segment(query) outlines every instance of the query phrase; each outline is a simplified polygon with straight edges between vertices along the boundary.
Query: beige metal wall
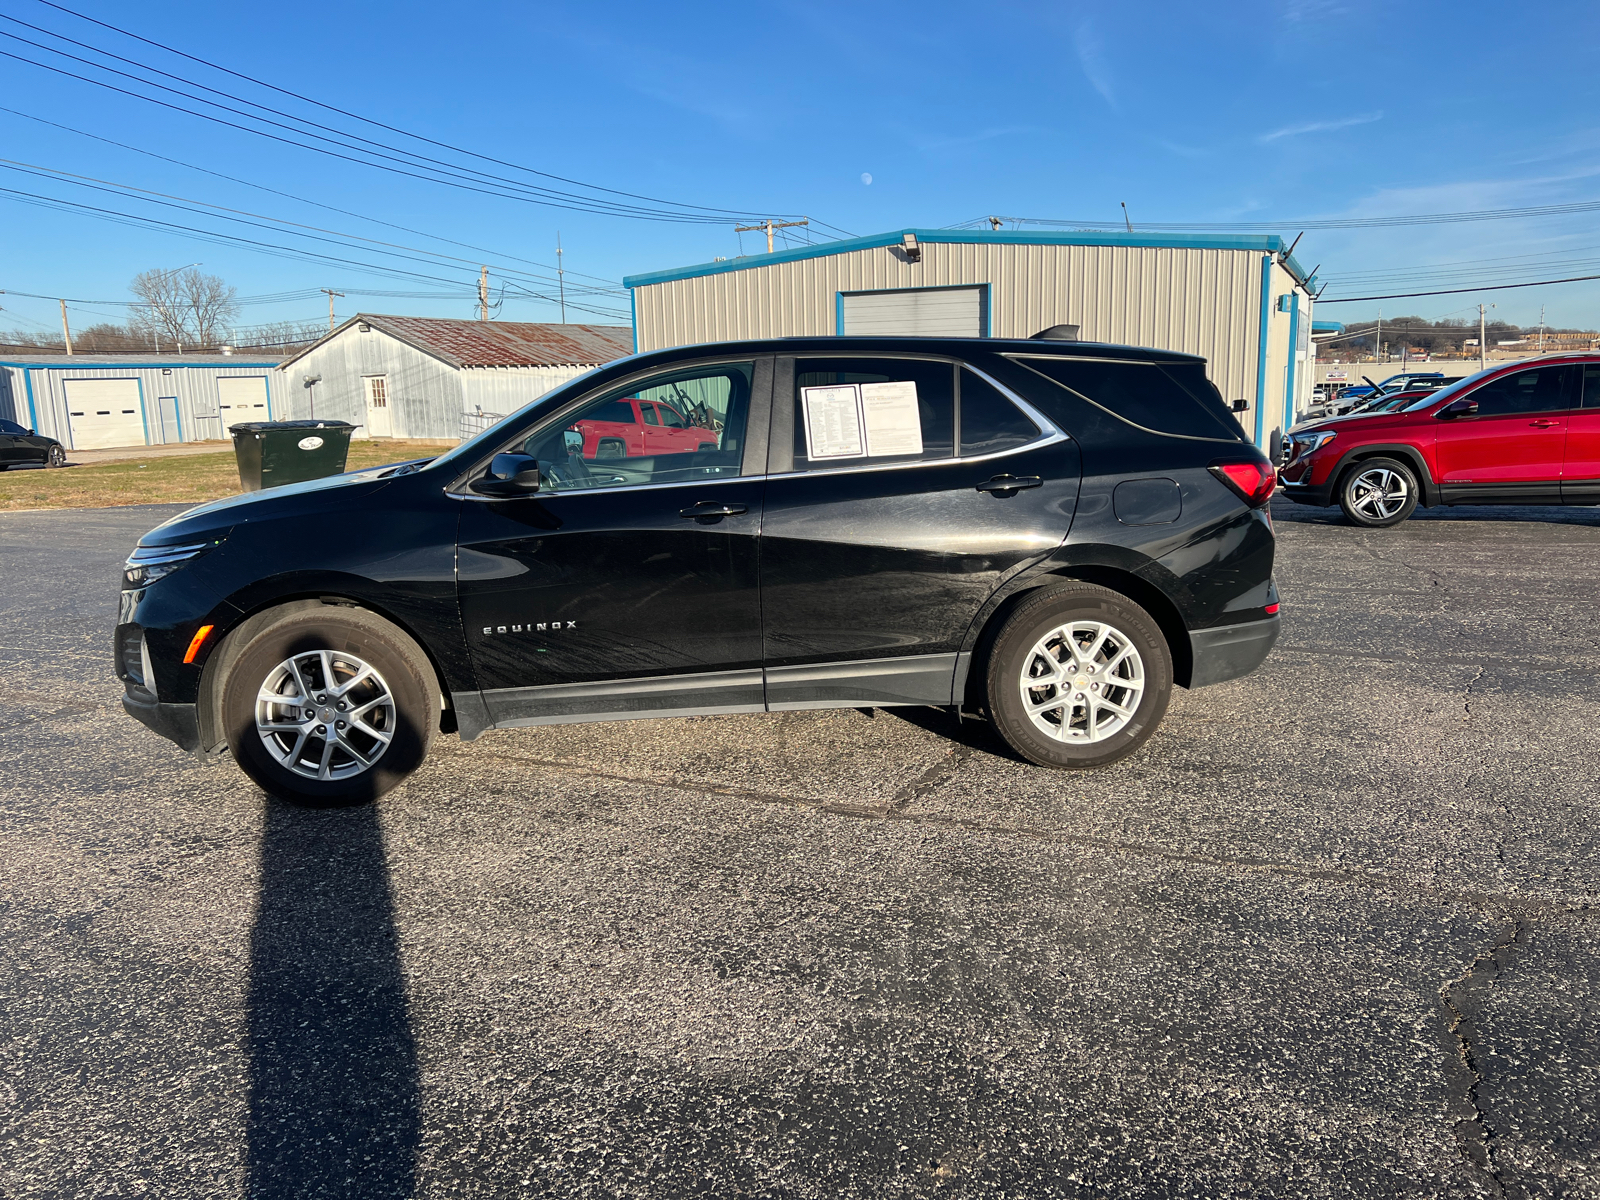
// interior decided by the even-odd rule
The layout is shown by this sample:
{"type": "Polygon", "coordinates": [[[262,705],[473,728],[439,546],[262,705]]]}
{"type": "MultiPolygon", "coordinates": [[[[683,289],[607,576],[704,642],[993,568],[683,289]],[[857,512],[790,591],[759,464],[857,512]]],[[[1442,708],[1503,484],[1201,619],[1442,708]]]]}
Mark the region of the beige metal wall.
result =
{"type": "MultiPolygon", "coordinates": [[[[695,343],[778,336],[835,334],[837,292],[990,283],[991,334],[998,337],[1026,337],[1057,323],[1079,323],[1084,340],[1148,346],[1202,355],[1208,360],[1211,378],[1227,400],[1248,399],[1253,411],[1240,417],[1253,433],[1263,253],[1256,251],[1181,248],[924,242],[920,263],[909,263],[900,247],[879,247],[636,287],[636,331],[640,351],[695,343]]],[[[1281,372],[1268,375],[1268,410],[1284,389],[1281,372]]]]}

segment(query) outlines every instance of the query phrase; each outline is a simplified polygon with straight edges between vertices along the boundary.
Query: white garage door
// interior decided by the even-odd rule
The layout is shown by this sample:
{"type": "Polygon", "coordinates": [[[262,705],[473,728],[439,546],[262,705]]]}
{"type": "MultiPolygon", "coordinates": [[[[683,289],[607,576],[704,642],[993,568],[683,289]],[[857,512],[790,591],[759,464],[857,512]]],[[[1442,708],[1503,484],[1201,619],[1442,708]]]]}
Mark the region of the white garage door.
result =
{"type": "Polygon", "coordinates": [[[64,381],[73,448],[84,449],[145,445],[147,441],[139,382],[132,379],[87,379],[64,381]]]}
{"type": "Polygon", "coordinates": [[[265,377],[224,377],[217,380],[219,401],[218,406],[224,431],[232,424],[243,422],[269,420],[267,381],[265,377]]]}
{"type": "Polygon", "coordinates": [[[982,337],[987,335],[986,287],[956,287],[849,293],[842,295],[842,334],[856,336],[982,337]]]}

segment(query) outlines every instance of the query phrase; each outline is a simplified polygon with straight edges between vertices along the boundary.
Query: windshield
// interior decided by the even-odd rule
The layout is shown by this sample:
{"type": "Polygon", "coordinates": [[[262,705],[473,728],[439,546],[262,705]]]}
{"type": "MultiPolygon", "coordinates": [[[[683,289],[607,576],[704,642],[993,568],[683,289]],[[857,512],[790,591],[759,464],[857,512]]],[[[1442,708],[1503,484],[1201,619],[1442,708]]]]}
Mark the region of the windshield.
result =
{"type": "Polygon", "coordinates": [[[1488,375],[1502,368],[1498,366],[1486,369],[1457,381],[1448,386],[1423,396],[1402,410],[1408,412],[1415,411],[1452,398],[1475,385],[1488,375]]]}
{"type": "MultiPolygon", "coordinates": [[[[468,462],[505,436],[504,425],[539,406],[562,400],[600,368],[595,367],[569,380],[497,421],[481,432],[428,464],[427,469],[443,468],[450,469],[456,464],[468,462]]],[[[632,420],[631,410],[627,419],[632,420]]]]}

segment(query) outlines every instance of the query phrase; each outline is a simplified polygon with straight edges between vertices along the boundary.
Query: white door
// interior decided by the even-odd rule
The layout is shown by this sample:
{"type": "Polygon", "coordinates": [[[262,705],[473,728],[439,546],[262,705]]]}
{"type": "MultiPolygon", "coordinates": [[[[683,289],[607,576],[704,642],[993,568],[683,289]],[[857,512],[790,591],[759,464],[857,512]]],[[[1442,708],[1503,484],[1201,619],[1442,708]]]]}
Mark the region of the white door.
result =
{"type": "Polygon", "coordinates": [[[942,287],[870,292],[848,293],[841,296],[841,335],[863,336],[986,337],[985,287],[942,287]]]}
{"type": "Polygon", "coordinates": [[[267,381],[265,377],[222,377],[217,379],[218,395],[218,407],[222,427],[226,429],[233,424],[269,420],[267,381]]]}
{"type": "Polygon", "coordinates": [[[364,376],[366,395],[367,419],[366,423],[369,437],[393,437],[393,429],[386,376],[364,376]]]}
{"type": "Polygon", "coordinates": [[[140,385],[135,379],[83,379],[64,382],[73,449],[87,449],[146,445],[147,441],[140,385]]]}

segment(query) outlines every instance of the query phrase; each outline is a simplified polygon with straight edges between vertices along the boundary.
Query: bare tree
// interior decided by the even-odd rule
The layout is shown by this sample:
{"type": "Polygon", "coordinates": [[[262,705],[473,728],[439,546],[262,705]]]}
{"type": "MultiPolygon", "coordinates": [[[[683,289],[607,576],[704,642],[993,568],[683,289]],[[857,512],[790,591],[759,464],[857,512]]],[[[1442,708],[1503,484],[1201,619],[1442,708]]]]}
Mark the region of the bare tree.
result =
{"type": "Polygon", "coordinates": [[[236,290],[217,276],[205,274],[192,267],[173,271],[150,269],[136,275],[129,288],[138,298],[130,324],[143,335],[157,334],[170,341],[199,346],[217,345],[230,322],[237,314],[236,290]]]}

